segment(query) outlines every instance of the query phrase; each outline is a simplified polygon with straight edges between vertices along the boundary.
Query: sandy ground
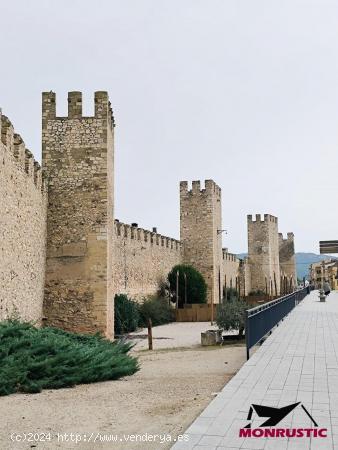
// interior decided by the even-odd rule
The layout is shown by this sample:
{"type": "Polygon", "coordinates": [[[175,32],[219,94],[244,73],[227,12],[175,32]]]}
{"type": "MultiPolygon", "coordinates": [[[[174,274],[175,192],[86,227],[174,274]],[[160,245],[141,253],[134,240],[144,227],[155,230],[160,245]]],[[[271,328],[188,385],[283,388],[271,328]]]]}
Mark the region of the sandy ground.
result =
{"type": "MultiPolygon", "coordinates": [[[[47,449],[84,449],[89,450],[98,448],[131,450],[142,449],[167,449],[171,447],[174,438],[181,434],[212,399],[215,392],[219,391],[241,366],[245,359],[245,349],[243,345],[202,348],[197,344],[191,348],[162,349],[151,351],[134,349],[133,354],[139,357],[141,370],[133,376],[115,381],[80,386],[70,389],[47,391],[35,395],[17,394],[0,398],[0,450],[37,448],[42,450],[47,449]],[[11,432],[15,433],[12,438],[24,438],[24,432],[31,441],[22,443],[11,441],[11,432]],[[144,441],[150,435],[159,435],[154,443],[144,441]],[[113,442],[102,442],[103,439],[118,439],[113,442]],[[127,441],[128,435],[140,435],[128,438],[138,442],[127,441]],[[44,438],[49,438],[49,432],[51,440],[40,441],[44,438]],[[77,444],[69,439],[80,440],[77,444]],[[29,433],[36,433],[32,437],[29,433]]],[[[186,333],[187,339],[180,338],[183,345],[191,339],[191,333],[186,333]]],[[[172,326],[168,335],[175,334],[175,326],[172,326]]],[[[158,330],[159,336],[167,333],[162,330],[158,330]]]]}
{"type": "MultiPolygon", "coordinates": [[[[159,349],[185,347],[196,347],[200,346],[201,340],[201,332],[208,330],[219,328],[215,325],[211,326],[209,322],[177,322],[159,326],[153,328],[153,350],[159,349]]],[[[136,344],[134,348],[136,351],[144,349],[148,349],[147,329],[145,328],[129,334],[129,338],[136,344]]],[[[235,334],[237,332],[227,332],[226,335],[235,334]]]]}

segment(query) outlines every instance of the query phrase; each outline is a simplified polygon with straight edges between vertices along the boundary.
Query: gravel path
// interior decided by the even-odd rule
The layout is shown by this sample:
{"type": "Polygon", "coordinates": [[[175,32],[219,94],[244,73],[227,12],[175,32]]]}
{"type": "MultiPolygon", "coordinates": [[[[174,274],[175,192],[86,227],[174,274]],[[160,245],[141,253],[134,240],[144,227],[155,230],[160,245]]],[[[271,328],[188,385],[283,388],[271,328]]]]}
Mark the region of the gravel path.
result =
{"type": "MultiPolygon", "coordinates": [[[[169,324],[153,327],[153,348],[156,349],[190,347],[196,347],[200,346],[201,340],[201,332],[212,329],[218,329],[216,325],[211,326],[209,322],[175,322],[169,324]]],[[[129,337],[135,344],[134,348],[136,351],[144,349],[148,349],[147,329],[145,328],[130,334],[129,337]]]]}
{"type": "Polygon", "coordinates": [[[244,345],[203,348],[198,346],[200,330],[211,328],[208,324],[190,324],[185,328],[183,324],[172,324],[154,329],[154,334],[171,338],[164,340],[154,340],[154,348],[160,348],[163,342],[178,343],[184,347],[191,344],[192,348],[160,349],[151,352],[142,350],[141,341],[138,350],[134,348],[133,353],[139,357],[141,370],[132,376],[120,380],[80,386],[70,389],[52,390],[33,395],[17,394],[0,398],[0,450],[9,450],[37,448],[42,450],[61,449],[93,450],[97,449],[158,450],[166,450],[172,446],[174,438],[186,429],[222,388],[227,381],[236,373],[245,361],[245,350],[244,345]],[[160,443],[159,438],[154,442],[137,442],[125,441],[125,436],[138,435],[144,437],[148,434],[166,436],[172,440],[160,443]],[[38,433],[40,440],[20,443],[11,441],[10,433],[38,433]],[[118,442],[101,442],[106,436],[117,436],[118,442]],[[82,440],[77,443],[69,441],[71,432],[82,440]],[[51,437],[51,441],[41,442],[42,433],[51,437]],[[98,437],[97,442],[88,442],[91,436],[98,437]]]}

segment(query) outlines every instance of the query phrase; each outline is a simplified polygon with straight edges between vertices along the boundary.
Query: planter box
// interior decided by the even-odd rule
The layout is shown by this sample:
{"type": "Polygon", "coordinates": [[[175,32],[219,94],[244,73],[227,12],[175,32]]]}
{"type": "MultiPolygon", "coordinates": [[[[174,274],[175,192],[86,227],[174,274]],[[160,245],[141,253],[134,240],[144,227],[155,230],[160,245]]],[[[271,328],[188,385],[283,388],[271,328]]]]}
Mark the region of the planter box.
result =
{"type": "Polygon", "coordinates": [[[222,342],[222,330],[208,330],[206,331],[201,333],[201,345],[204,346],[211,346],[219,344],[222,342]]]}

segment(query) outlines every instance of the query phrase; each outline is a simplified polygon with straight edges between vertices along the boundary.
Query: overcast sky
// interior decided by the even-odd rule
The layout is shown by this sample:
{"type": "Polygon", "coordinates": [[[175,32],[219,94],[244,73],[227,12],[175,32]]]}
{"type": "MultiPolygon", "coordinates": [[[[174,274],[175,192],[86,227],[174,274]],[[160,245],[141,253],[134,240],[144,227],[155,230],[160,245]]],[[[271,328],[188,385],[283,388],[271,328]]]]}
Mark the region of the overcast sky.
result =
{"type": "Polygon", "coordinates": [[[223,228],[229,230],[222,243],[232,252],[242,252],[247,250],[246,214],[268,213],[278,216],[280,232],[294,231],[297,251],[318,251],[318,241],[322,239],[338,239],[337,171],[338,167],[338,1],[317,0],[100,0],[96,2],[85,0],[10,0],[0,0],[1,40],[0,105],[37,159],[41,159],[41,91],[54,90],[57,96],[57,115],[66,115],[68,90],[83,91],[85,115],[93,114],[93,91],[108,90],[117,122],[115,145],[115,216],[123,222],[135,222],[146,228],[157,226],[160,233],[179,238],[179,180],[214,179],[223,190],[223,228]]]}

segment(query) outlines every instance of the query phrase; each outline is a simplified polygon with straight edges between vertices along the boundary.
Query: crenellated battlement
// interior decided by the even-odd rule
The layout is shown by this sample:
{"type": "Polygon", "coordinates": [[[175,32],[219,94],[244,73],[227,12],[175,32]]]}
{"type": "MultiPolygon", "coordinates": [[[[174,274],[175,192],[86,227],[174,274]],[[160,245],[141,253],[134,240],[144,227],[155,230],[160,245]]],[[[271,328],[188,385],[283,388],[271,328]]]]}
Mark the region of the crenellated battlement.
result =
{"type": "Polygon", "coordinates": [[[187,181],[180,181],[180,239],[183,245],[183,262],[192,265],[197,268],[205,278],[207,286],[207,303],[219,303],[222,297],[223,275],[222,240],[221,188],[212,180],[208,179],[204,181],[204,188],[199,180],[192,181],[190,189],[187,181]]]}
{"type": "Polygon", "coordinates": [[[84,332],[95,332],[99,331],[109,337],[113,336],[113,318],[112,283],[114,191],[113,177],[114,169],[114,139],[112,111],[107,92],[99,91],[94,94],[95,114],[90,117],[84,117],[82,109],[82,93],[77,91],[68,93],[68,117],[59,117],[56,113],[56,95],[52,91],[42,93],[42,165],[49,184],[49,203],[47,213],[47,265],[49,269],[46,275],[46,293],[44,305],[44,313],[48,319],[46,324],[84,332]],[[54,250],[62,247],[67,249],[67,258],[60,259],[54,250]],[[65,300],[62,305],[62,314],[60,314],[60,291],[65,300]],[[82,258],[84,270],[79,270],[78,257],[82,258]],[[66,271],[70,276],[64,277],[66,271]],[[77,314],[71,314],[75,309],[77,314]]]}
{"type": "Polygon", "coordinates": [[[289,280],[288,284],[289,283],[293,284],[297,279],[297,274],[295,253],[294,236],[294,232],[288,232],[286,238],[284,238],[282,233],[279,233],[278,237],[279,241],[279,258],[281,269],[281,275],[289,280]]]}
{"type": "Polygon", "coordinates": [[[280,233],[278,234],[279,238],[279,242],[281,243],[290,242],[294,242],[294,233],[292,232],[288,232],[286,238],[284,238],[282,233],[280,233]]]}
{"type": "Polygon", "coordinates": [[[56,95],[53,91],[42,93],[42,119],[43,123],[49,120],[59,120],[76,119],[80,120],[97,119],[103,119],[107,118],[112,128],[115,126],[115,122],[111,105],[107,91],[96,91],[94,94],[94,107],[95,111],[94,116],[82,116],[82,92],[76,91],[68,92],[68,114],[66,117],[56,116],[56,95]]]}
{"type": "Polygon", "coordinates": [[[5,153],[3,159],[3,164],[6,164],[6,160],[5,156],[7,156],[10,160],[15,161],[17,167],[27,174],[32,180],[36,187],[43,192],[47,190],[45,181],[43,180],[41,166],[34,158],[32,153],[27,149],[21,136],[16,133],[12,124],[8,117],[2,114],[0,109],[0,131],[2,147],[5,153]]]}
{"type": "Polygon", "coordinates": [[[242,258],[244,259],[239,259],[240,263],[240,266],[250,266],[250,262],[249,257],[245,256],[247,257],[242,258]]]}
{"type": "Polygon", "coordinates": [[[124,239],[127,241],[139,241],[152,246],[155,245],[177,251],[181,251],[181,243],[180,241],[170,237],[164,236],[156,232],[144,229],[137,226],[132,225],[123,223],[118,220],[115,220],[115,236],[118,238],[124,239]]]}
{"type": "Polygon", "coordinates": [[[262,214],[257,214],[251,215],[247,215],[247,219],[248,223],[265,222],[269,222],[278,224],[278,218],[272,215],[268,214],[264,214],[263,219],[261,215],[262,214]]]}
{"type": "Polygon", "coordinates": [[[223,248],[222,251],[223,260],[226,261],[238,262],[240,261],[236,254],[232,254],[234,253],[229,253],[227,248],[223,248]]]}
{"type": "Polygon", "coordinates": [[[251,289],[254,290],[268,291],[272,295],[278,295],[280,292],[280,273],[279,250],[278,218],[270,214],[264,214],[263,219],[260,214],[247,216],[248,228],[248,253],[250,265],[251,279],[251,289]],[[266,280],[273,280],[273,286],[266,286],[266,280]]]}
{"type": "Polygon", "coordinates": [[[196,180],[192,182],[190,190],[189,187],[188,181],[180,181],[180,192],[181,196],[184,195],[216,195],[217,199],[221,197],[221,188],[212,180],[205,180],[204,184],[204,188],[200,186],[202,186],[200,180],[196,180]]]}
{"type": "Polygon", "coordinates": [[[26,147],[23,139],[15,130],[11,120],[0,111],[0,213],[1,217],[0,236],[0,320],[5,320],[12,316],[19,316],[21,321],[30,321],[40,326],[42,321],[42,307],[44,292],[46,240],[46,222],[48,198],[46,184],[42,180],[42,171],[39,163],[35,161],[33,155],[26,147]]]}

